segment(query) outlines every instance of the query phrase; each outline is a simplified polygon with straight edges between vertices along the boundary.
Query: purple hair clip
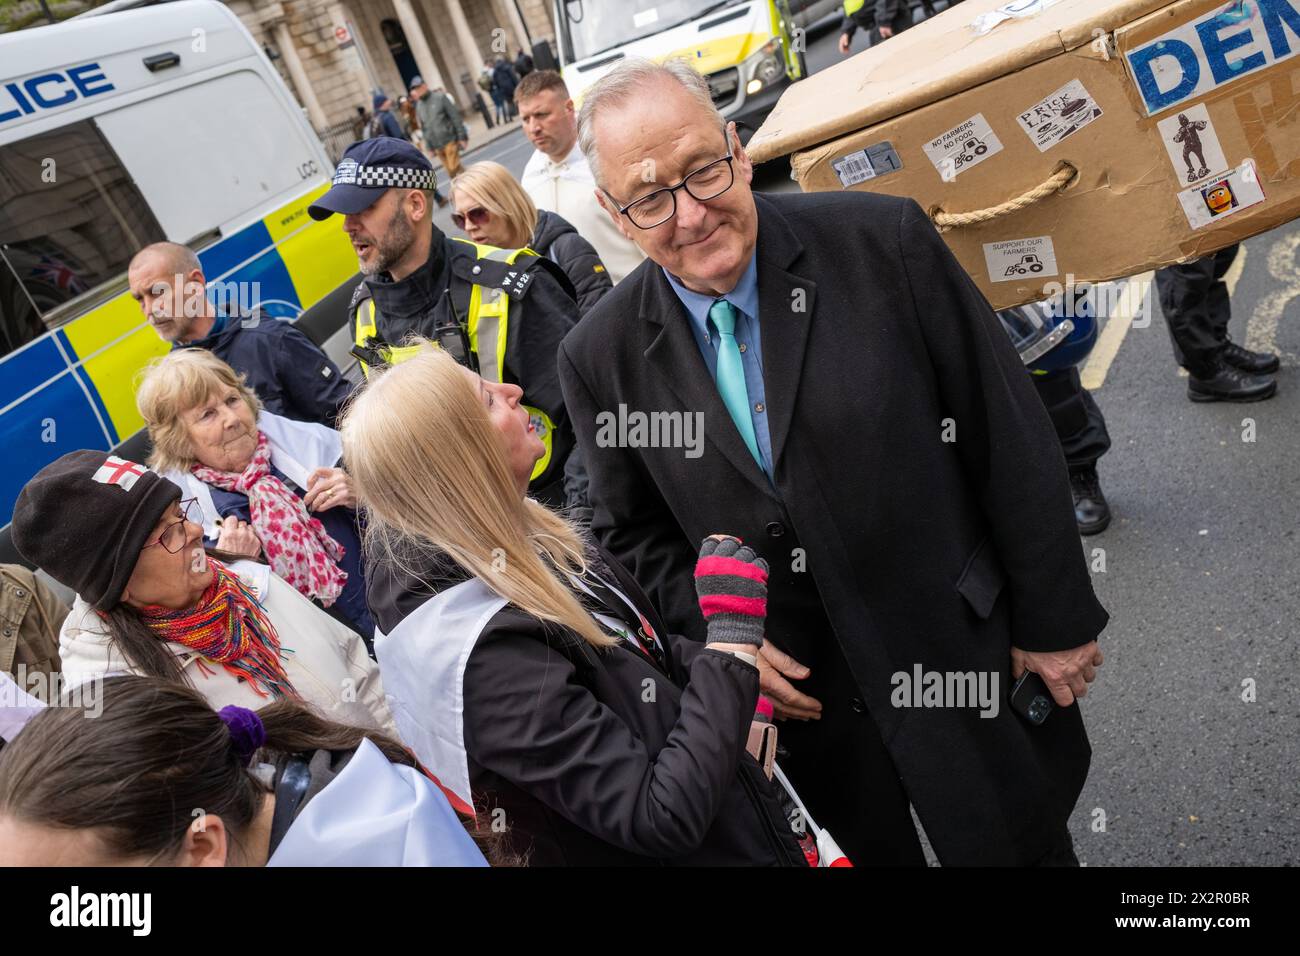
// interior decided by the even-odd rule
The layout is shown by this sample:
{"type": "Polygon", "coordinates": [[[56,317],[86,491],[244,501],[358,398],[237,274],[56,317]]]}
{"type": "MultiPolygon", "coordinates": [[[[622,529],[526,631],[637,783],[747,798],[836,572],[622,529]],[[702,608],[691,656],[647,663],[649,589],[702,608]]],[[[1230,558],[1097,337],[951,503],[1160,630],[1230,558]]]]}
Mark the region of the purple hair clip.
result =
{"type": "Polygon", "coordinates": [[[230,704],[219,711],[219,716],[226,725],[233,745],[243,764],[247,766],[258,749],[264,745],[266,738],[265,728],[259,715],[252,710],[230,704]]]}

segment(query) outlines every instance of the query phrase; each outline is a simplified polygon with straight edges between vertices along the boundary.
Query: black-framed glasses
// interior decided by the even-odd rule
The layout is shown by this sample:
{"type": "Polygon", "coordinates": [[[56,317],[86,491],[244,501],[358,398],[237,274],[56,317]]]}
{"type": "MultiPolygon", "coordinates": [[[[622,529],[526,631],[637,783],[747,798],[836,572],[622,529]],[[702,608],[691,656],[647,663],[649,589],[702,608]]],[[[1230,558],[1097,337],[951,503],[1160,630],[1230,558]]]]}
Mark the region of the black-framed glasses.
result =
{"type": "Polygon", "coordinates": [[[676,192],[684,188],[695,201],[703,202],[716,198],[726,192],[734,184],[734,155],[729,151],[726,156],[711,162],[686,175],[681,182],[674,186],[661,188],[620,208],[620,214],[626,215],[631,223],[641,229],[650,229],[669,221],[676,213],[676,192]]]}
{"type": "Polygon", "coordinates": [[[185,545],[187,537],[184,526],[186,522],[200,525],[202,516],[196,497],[179,501],[180,518],[166,527],[157,540],[145,545],[142,550],[155,546],[160,545],[168,552],[174,554],[180,551],[185,545]]]}

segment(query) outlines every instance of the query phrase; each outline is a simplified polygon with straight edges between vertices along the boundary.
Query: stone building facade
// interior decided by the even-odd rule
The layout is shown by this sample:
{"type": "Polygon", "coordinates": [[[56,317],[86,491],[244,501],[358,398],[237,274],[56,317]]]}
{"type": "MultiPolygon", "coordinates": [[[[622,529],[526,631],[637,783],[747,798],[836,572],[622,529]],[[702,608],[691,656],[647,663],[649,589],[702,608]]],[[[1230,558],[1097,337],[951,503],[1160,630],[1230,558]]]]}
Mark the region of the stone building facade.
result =
{"type": "Polygon", "coordinates": [[[512,60],[520,48],[530,51],[533,43],[547,41],[556,48],[550,0],[225,0],[269,55],[319,132],[342,129],[356,120],[359,106],[369,112],[374,90],[381,90],[396,100],[416,72],[433,88],[443,87],[465,111],[471,108],[472,84],[488,58],[501,54],[512,60]]]}

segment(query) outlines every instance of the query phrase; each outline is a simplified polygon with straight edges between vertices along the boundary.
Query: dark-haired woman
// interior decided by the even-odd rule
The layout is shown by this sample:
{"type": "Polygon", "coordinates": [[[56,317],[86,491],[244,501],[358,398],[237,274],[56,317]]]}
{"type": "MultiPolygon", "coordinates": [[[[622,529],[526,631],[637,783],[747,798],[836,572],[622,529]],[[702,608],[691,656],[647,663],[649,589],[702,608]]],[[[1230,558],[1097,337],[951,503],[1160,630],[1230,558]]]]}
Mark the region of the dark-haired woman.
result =
{"type": "Polygon", "coordinates": [[[39,712],[0,754],[0,865],[345,866],[483,866],[484,854],[439,789],[397,741],[385,735],[327,721],[286,697],[256,711],[230,706],[217,714],[197,692],[176,684],[133,676],[107,678],[102,687],[102,711],[92,720],[76,706],[51,707],[39,712]]]}

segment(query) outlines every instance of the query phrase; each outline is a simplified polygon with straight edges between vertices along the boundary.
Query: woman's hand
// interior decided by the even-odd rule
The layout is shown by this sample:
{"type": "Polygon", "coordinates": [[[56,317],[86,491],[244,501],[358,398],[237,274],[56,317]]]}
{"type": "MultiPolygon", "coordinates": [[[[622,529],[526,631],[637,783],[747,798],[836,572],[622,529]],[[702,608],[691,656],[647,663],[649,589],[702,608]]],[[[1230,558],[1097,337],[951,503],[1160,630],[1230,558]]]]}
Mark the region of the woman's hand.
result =
{"type": "Polygon", "coordinates": [[[309,510],[319,512],[341,505],[352,509],[356,508],[356,499],[350,478],[342,469],[322,467],[314,470],[308,478],[307,489],[303,499],[305,507],[309,510]]]}
{"type": "Polygon", "coordinates": [[[262,553],[262,543],[248,523],[238,519],[234,514],[225,518],[219,526],[217,548],[231,553],[256,558],[262,553]]]}
{"type": "Polygon", "coordinates": [[[703,541],[695,572],[695,581],[700,607],[707,624],[706,644],[745,645],[753,654],[762,646],[766,611],[768,564],[750,548],[742,545],[739,539],[724,535],[712,535],[703,541]]]}

